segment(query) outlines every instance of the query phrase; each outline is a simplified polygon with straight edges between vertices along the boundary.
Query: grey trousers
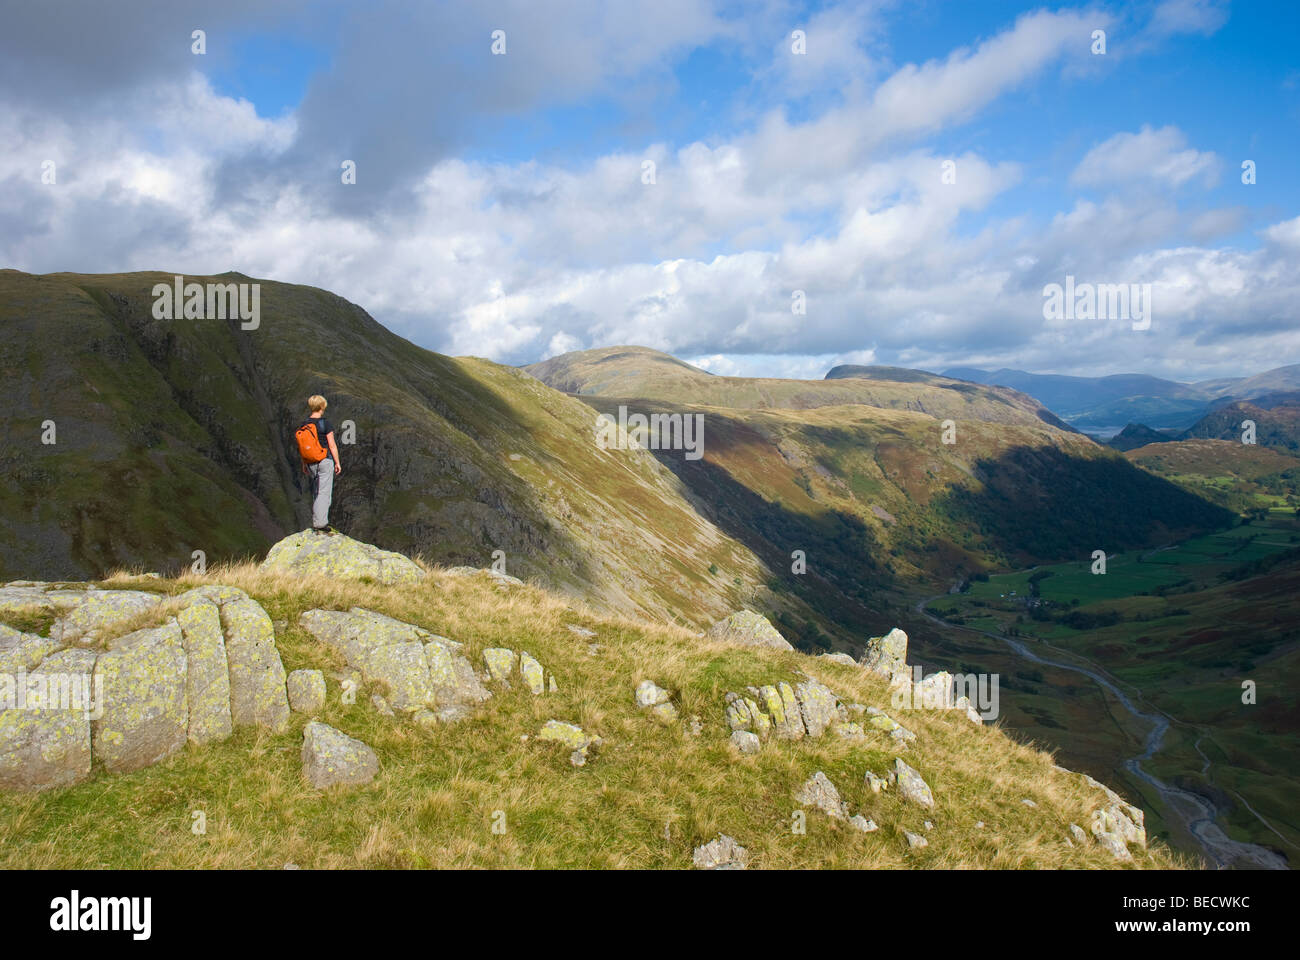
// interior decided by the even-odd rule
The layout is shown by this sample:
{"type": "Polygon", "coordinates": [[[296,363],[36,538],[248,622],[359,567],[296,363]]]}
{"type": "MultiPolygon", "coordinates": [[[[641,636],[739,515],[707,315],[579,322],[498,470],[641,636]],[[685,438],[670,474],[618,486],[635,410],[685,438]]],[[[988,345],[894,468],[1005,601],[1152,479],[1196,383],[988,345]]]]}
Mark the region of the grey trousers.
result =
{"type": "Polygon", "coordinates": [[[332,458],[328,457],[317,463],[308,465],[313,495],[312,516],[312,527],[322,528],[328,525],[328,516],[332,498],[332,487],[334,475],[334,462],[332,458]]]}

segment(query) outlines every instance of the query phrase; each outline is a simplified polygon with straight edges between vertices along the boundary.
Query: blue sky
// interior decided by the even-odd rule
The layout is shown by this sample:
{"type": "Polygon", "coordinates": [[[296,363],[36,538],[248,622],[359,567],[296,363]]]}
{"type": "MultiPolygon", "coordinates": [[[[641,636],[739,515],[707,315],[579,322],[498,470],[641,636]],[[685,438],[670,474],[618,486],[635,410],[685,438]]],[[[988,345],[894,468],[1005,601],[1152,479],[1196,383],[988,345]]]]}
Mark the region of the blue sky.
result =
{"type": "Polygon", "coordinates": [[[1185,379],[1247,373],[1299,359],[1293,314],[1299,245],[1300,4],[1187,0],[1046,7],[1010,2],[733,3],[692,0],[613,5],[584,0],[458,4],[289,2],[266,9],[248,0],[160,9],[142,0],[104,12],[62,3],[14,10],[0,50],[0,130],[16,148],[0,174],[6,264],[29,270],[222,269],[326,287],[359,303],[385,324],[428,348],[521,363],[572,350],[632,341],[667,350],[720,372],[819,377],[834,362],[1011,366],[1046,372],[1101,373],[1140,370],[1185,379]],[[1087,282],[1155,285],[1151,335],[1139,337],[1117,318],[1070,330],[1043,319],[1041,289],[1070,273],[1087,282]],[[65,171],[58,191],[38,183],[41,158],[57,158],[65,171]],[[937,187],[943,160],[956,160],[957,184],[937,187]],[[357,185],[337,182],[342,159],[357,163],[357,185]],[[506,30],[507,55],[490,55],[491,30],[506,30]],[[194,27],[207,30],[207,54],[188,51],[194,27]],[[1092,29],[1106,30],[1106,54],[1090,53],[1092,29]],[[1254,160],[1258,183],[1242,185],[1240,163],[1254,160]],[[807,315],[788,309],[794,290],[806,292],[807,315]],[[791,52],[791,31],[806,32],[807,54],[791,52]],[[68,44],[69,21],[94,45],[68,44]]]}

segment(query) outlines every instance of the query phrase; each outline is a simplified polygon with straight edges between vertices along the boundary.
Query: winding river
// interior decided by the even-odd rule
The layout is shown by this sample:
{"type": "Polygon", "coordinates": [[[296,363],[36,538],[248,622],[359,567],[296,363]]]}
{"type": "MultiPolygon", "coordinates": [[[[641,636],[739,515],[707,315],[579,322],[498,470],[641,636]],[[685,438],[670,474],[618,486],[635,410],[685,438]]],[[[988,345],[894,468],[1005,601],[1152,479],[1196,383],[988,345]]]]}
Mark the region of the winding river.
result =
{"type": "Polygon", "coordinates": [[[1100,667],[1081,657],[1086,666],[1041,656],[1018,639],[971,627],[954,625],[927,612],[929,604],[947,595],[942,594],[919,601],[916,612],[933,623],[950,630],[966,630],[999,640],[1024,660],[1073,672],[1087,677],[1112,694],[1132,716],[1150,727],[1145,737],[1143,753],[1124,761],[1124,767],[1151,786],[1164,800],[1168,813],[1182,823],[1211,863],[1220,868],[1232,867],[1254,869],[1289,869],[1285,858],[1262,846],[1233,840],[1218,826],[1219,809],[1207,798],[1166,783],[1143,768],[1142,763],[1151,759],[1160,749],[1171,720],[1162,713],[1140,709],[1132,700],[1100,667]]]}

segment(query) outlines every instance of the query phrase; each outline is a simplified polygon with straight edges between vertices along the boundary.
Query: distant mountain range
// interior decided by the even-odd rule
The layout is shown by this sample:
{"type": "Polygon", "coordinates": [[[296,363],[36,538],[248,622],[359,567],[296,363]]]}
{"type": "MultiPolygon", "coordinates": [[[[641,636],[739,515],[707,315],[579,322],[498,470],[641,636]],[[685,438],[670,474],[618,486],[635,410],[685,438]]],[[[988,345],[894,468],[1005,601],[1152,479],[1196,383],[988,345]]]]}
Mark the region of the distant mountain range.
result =
{"type": "MultiPolygon", "coordinates": [[[[968,366],[945,369],[944,376],[982,384],[1007,386],[1032,396],[1079,431],[1106,438],[1117,433],[1128,424],[1140,424],[1155,430],[1181,431],[1189,429],[1213,410],[1236,401],[1252,400],[1274,393],[1300,390],[1300,364],[1292,364],[1252,376],[1183,383],[1141,374],[1120,374],[1103,377],[1084,377],[1031,373],[1008,369],[989,371],[968,366]]],[[[858,367],[835,367],[826,377],[871,376],[856,371],[873,369],[858,367]]]]}

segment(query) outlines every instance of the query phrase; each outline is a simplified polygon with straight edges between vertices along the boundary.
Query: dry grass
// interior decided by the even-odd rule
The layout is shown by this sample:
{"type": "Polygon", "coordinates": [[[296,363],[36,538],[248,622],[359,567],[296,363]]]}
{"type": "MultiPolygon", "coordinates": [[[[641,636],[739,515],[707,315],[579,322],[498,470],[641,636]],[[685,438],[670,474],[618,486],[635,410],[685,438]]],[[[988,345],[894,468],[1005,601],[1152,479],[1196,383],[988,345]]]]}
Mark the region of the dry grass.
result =
{"type": "MultiPolygon", "coordinates": [[[[323,720],[372,745],[380,756],[381,772],[368,787],[320,792],[308,788],[300,773],[301,715],[282,737],[243,729],[226,743],[186,749],[155,767],[62,790],[0,796],[0,867],[279,868],[290,861],[306,868],[536,867],[687,868],[693,847],[724,831],[748,847],[755,868],[1115,868],[1117,862],[1093,844],[1071,848],[1065,841],[1071,821],[1086,828],[1099,797],[1078,778],[1053,769],[1051,756],[948,712],[892,710],[885,685],[862,671],[793,653],[720,646],[679,628],[601,617],[533,587],[498,587],[485,577],[458,577],[434,568],[424,584],[394,588],[277,574],[244,564],[173,580],[129,581],[174,593],[206,582],[238,585],[261,601],[274,621],[285,668],[341,668],[343,661],[296,626],[299,613],[314,607],[375,609],[462,641],[473,660],[489,645],[528,650],[557,675],[560,691],[535,698],[519,685],[497,694],[469,720],[429,731],[375,713],[364,690],[355,704],[343,704],[334,680],[323,720]],[[903,757],[931,783],[937,803],[931,812],[906,804],[893,790],[874,796],[863,783],[866,770],[884,775],[898,753],[889,737],[872,731],[866,745],[828,736],[792,743],[769,741],[756,756],[740,756],[727,744],[724,693],[752,684],[797,679],[803,672],[825,682],[847,700],[883,707],[918,735],[903,757]],[[817,769],[827,773],[851,808],[875,820],[881,830],[866,835],[809,810],[806,835],[793,832],[794,792],[817,769]],[[683,716],[699,715],[705,726],[699,737],[657,724],[635,706],[632,690],[644,678],[670,689],[683,716]],[[534,739],[542,723],[552,718],[575,722],[606,741],[585,768],[572,768],[562,747],[534,739]],[[923,833],[926,819],[934,823],[927,848],[909,851],[902,830],[923,833]],[[192,832],[194,810],[206,816],[206,834],[192,832]],[[589,640],[566,629],[572,623],[597,631],[589,640]]],[[[1192,867],[1187,859],[1157,845],[1137,858],[1136,867],[1192,867]]],[[[122,630],[155,623],[168,612],[165,606],[122,630]]]]}

